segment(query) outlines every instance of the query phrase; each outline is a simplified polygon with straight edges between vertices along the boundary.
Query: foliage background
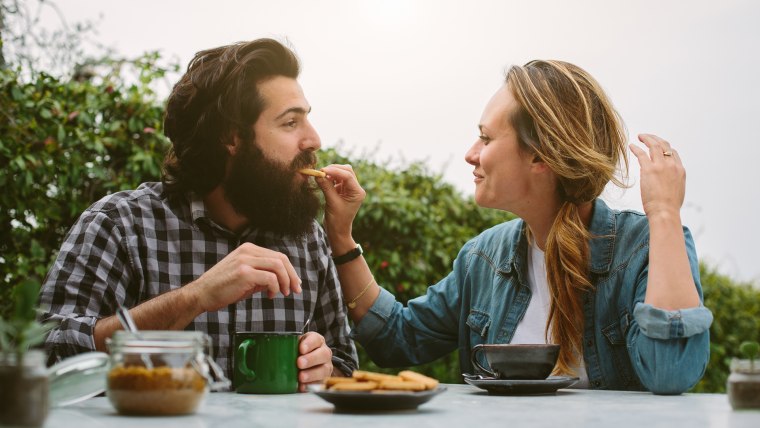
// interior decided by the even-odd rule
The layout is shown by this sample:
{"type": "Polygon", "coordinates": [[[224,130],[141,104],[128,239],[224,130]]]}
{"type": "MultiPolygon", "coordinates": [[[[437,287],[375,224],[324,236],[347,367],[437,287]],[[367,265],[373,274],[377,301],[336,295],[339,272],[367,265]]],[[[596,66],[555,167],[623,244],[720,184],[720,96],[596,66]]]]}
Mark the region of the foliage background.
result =
{"type": "MultiPolygon", "coordinates": [[[[161,57],[153,52],[132,60],[118,59],[110,52],[97,60],[62,68],[72,70],[71,77],[59,72],[55,76],[33,68],[39,59],[21,49],[10,62],[0,55],[0,316],[7,318],[11,311],[11,291],[27,279],[42,281],[68,229],[84,209],[106,194],[135,187],[141,182],[159,180],[161,163],[169,143],[162,133],[163,104],[152,88],[157,81],[164,83],[166,73],[179,67],[163,64],[161,57]]],[[[322,152],[320,163],[352,163],[368,194],[354,226],[355,238],[365,248],[367,260],[379,283],[404,302],[421,294],[450,270],[451,262],[464,242],[492,225],[510,219],[510,215],[493,210],[482,210],[419,162],[392,166],[392,161],[380,161],[365,152],[357,154],[339,147],[322,152]]],[[[745,340],[760,340],[760,290],[747,283],[738,283],[706,266],[701,266],[705,303],[716,317],[711,328],[711,359],[704,377],[693,391],[724,392],[730,359],[738,354],[738,344],[745,340]]],[[[456,352],[419,369],[446,382],[460,382],[456,352]]],[[[78,26],[73,33],[46,37],[54,52],[75,53],[82,40],[82,29],[78,26]]],[[[0,30],[4,30],[4,15],[18,7],[19,1],[0,0],[0,30]]],[[[24,28],[8,37],[7,27],[0,35],[23,46],[24,28]]],[[[372,364],[360,348],[361,365],[365,369],[383,371],[372,364]]],[[[56,64],[74,56],[64,56],[56,64]]]]}

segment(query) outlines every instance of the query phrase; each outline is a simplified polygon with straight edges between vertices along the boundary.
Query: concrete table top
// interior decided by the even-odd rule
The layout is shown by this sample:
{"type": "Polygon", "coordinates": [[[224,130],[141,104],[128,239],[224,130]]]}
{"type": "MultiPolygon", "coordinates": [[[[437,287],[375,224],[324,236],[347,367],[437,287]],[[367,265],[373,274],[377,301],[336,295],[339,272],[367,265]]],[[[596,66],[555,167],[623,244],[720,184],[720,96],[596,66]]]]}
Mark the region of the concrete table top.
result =
{"type": "Polygon", "coordinates": [[[71,406],[51,409],[45,427],[81,428],[96,427],[184,428],[207,427],[361,428],[403,427],[412,426],[416,428],[435,427],[477,428],[495,426],[508,428],[531,427],[575,427],[650,428],[703,427],[760,428],[760,410],[733,411],[725,394],[685,394],[678,396],[657,396],[650,393],[564,389],[553,395],[527,396],[493,396],[475,387],[468,385],[448,384],[446,390],[415,410],[386,412],[338,413],[331,404],[312,393],[281,395],[247,395],[232,393],[210,393],[195,415],[167,417],[134,417],[118,415],[106,397],[93,398],[71,406]]]}

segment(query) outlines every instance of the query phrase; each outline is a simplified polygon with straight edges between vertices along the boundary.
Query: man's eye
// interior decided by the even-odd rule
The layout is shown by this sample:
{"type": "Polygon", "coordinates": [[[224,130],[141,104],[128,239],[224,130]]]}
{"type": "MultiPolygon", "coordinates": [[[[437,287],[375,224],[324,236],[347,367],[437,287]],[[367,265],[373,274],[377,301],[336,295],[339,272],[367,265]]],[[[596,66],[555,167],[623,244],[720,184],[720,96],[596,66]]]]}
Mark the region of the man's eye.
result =
{"type": "Polygon", "coordinates": [[[286,121],[285,126],[292,128],[294,128],[297,124],[296,120],[291,120],[287,122],[286,121]]]}

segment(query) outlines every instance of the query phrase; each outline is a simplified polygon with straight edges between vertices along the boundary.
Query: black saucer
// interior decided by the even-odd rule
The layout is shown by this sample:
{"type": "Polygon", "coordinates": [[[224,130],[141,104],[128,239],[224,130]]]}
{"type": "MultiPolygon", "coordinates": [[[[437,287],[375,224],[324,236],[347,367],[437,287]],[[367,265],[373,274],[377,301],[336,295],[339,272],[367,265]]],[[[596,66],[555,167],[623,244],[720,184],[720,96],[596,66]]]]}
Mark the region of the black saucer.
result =
{"type": "Polygon", "coordinates": [[[464,381],[469,384],[488,391],[491,395],[525,395],[554,394],[559,389],[569,387],[578,381],[579,377],[551,376],[546,379],[536,380],[508,380],[485,377],[474,375],[464,375],[464,381]]]}

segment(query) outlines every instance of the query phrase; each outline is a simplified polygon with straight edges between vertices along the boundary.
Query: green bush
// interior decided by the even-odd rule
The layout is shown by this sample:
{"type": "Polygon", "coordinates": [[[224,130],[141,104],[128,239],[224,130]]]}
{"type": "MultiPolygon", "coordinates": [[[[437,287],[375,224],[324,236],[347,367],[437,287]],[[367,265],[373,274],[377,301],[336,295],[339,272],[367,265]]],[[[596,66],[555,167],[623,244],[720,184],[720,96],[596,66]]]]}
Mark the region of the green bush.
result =
{"type": "MultiPolygon", "coordinates": [[[[0,70],[0,189],[0,275],[0,315],[8,316],[11,288],[27,278],[41,279],[47,271],[66,232],[85,208],[105,194],[135,186],[144,181],[157,179],[160,175],[160,166],[169,141],[160,133],[163,111],[145,82],[129,85],[117,78],[97,84],[62,81],[46,74],[39,74],[30,82],[23,82],[13,70],[0,70]]],[[[147,82],[162,74],[152,71],[155,57],[147,56],[138,64],[147,82]]]]}
{"type": "Polygon", "coordinates": [[[714,320],[710,330],[710,360],[704,376],[694,389],[695,392],[725,392],[730,363],[733,357],[741,357],[739,349],[741,343],[747,341],[760,341],[760,290],[748,283],[740,284],[701,264],[700,271],[703,288],[705,306],[711,309],[714,316],[714,320]]]}
{"type": "MultiPolygon", "coordinates": [[[[31,82],[23,82],[14,71],[0,70],[0,260],[0,316],[10,317],[11,290],[27,278],[43,278],[53,260],[67,230],[86,207],[108,193],[135,187],[141,182],[159,180],[161,162],[169,143],[161,132],[163,109],[148,86],[164,72],[155,66],[157,55],[149,55],[136,63],[141,77],[133,84],[127,84],[117,72],[98,82],[68,82],[40,73],[31,82]]],[[[424,293],[427,286],[436,282],[450,271],[453,258],[465,241],[492,225],[510,219],[506,213],[479,208],[419,162],[393,167],[364,156],[355,156],[340,148],[321,154],[321,163],[352,163],[369,195],[355,223],[355,238],[366,249],[366,258],[379,283],[394,293],[402,302],[424,293]]],[[[702,392],[724,391],[730,358],[738,353],[738,345],[745,340],[760,340],[760,291],[747,284],[739,284],[703,266],[702,275],[706,306],[712,309],[715,317],[711,330],[711,360],[704,378],[694,390],[702,392]]],[[[456,352],[419,369],[446,382],[459,382],[459,368],[456,352]]],[[[372,370],[377,369],[360,349],[362,367],[372,370]]]]}

